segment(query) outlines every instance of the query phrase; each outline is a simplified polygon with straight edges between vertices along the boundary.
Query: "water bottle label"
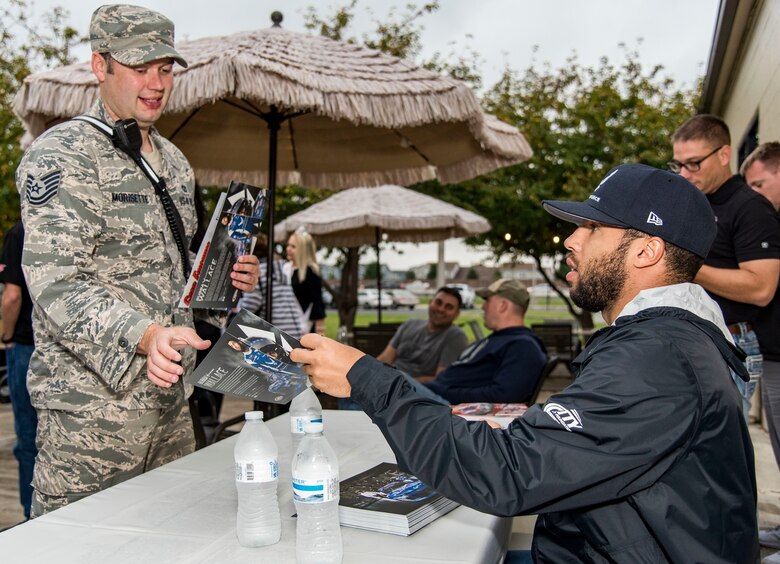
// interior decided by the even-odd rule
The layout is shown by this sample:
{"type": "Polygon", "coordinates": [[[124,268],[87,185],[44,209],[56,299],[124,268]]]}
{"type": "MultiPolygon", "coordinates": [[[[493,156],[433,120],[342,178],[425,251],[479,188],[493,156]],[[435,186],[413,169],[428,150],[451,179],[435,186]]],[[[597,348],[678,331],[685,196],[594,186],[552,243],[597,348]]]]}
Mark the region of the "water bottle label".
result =
{"type": "Polygon", "coordinates": [[[299,479],[293,478],[293,492],[295,501],[310,503],[318,503],[331,501],[339,499],[339,481],[337,477],[321,480],[299,479]]]}
{"type": "Polygon", "coordinates": [[[238,482],[268,482],[278,479],[278,468],[277,459],[270,459],[239,461],[235,461],[235,480],[238,482]]]}
{"type": "Polygon", "coordinates": [[[291,432],[294,434],[304,434],[304,429],[305,425],[311,422],[318,423],[322,423],[323,421],[321,416],[315,418],[303,416],[301,417],[297,417],[291,416],[291,432]]]}

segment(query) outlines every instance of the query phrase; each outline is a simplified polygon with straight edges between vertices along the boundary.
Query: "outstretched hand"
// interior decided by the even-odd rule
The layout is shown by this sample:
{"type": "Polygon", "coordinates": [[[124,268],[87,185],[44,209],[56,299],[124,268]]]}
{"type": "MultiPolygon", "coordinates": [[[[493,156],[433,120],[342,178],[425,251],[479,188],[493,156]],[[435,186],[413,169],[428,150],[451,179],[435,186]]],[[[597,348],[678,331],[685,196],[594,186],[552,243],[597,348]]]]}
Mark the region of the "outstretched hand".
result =
{"type": "Polygon", "coordinates": [[[301,343],[305,348],[294,349],[290,355],[291,361],[303,364],[305,372],[309,375],[312,383],[315,387],[331,396],[345,398],[351,395],[351,387],[346,377],[347,373],[358,360],[365,354],[354,348],[317,334],[311,333],[301,337],[301,343]]]}
{"type": "Polygon", "coordinates": [[[181,326],[165,327],[153,323],[147,329],[137,347],[139,353],[147,355],[147,375],[151,382],[159,386],[168,388],[177,383],[184,372],[182,366],[178,364],[183,358],[178,351],[189,345],[199,350],[206,350],[210,345],[211,341],[201,339],[193,329],[181,326]]]}

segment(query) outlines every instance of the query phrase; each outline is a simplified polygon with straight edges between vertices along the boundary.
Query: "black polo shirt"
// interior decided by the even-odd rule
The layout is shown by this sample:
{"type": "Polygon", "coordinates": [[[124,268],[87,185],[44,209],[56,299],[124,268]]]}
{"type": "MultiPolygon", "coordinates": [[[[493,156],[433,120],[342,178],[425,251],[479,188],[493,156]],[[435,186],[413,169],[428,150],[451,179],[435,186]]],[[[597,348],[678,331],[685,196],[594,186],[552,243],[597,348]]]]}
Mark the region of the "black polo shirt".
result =
{"type": "MultiPolygon", "coordinates": [[[[716,217],[718,227],[716,236],[711,249],[705,261],[706,265],[719,268],[738,269],[739,263],[762,259],[780,259],[780,220],[772,205],[767,199],[750,188],[739,175],[734,175],[715,192],[707,196],[716,217]]],[[[720,306],[727,324],[742,322],[755,323],[762,307],[731,300],[715,294],[708,292],[720,306]]]]}
{"type": "Polygon", "coordinates": [[[780,362],[780,288],[779,286],[772,301],[766,307],[761,308],[753,324],[758,338],[761,352],[765,360],[776,362],[780,362]]]}
{"type": "Polygon", "coordinates": [[[21,265],[24,237],[23,224],[19,221],[6,233],[3,248],[2,262],[6,266],[0,277],[0,281],[16,285],[21,288],[22,300],[21,308],[12,338],[12,342],[29,345],[33,345],[32,310],[33,306],[22,271],[21,265]]]}

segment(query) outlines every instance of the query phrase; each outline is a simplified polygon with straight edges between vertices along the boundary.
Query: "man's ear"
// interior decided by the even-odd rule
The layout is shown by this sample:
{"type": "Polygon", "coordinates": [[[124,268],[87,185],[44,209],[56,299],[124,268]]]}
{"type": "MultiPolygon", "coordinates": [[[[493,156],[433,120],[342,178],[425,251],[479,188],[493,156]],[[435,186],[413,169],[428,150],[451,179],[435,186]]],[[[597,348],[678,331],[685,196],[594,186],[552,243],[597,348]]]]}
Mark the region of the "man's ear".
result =
{"type": "Polygon", "coordinates": [[[723,166],[729,165],[731,159],[732,153],[732,149],[730,145],[725,145],[718,151],[718,155],[717,157],[720,161],[723,166]]]}
{"type": "Polygon", "coordinates": [[[98,80],[99,83],[101,83],[105,80],[105,76],[107,71],[107,62],[103,56],[99,53],[93,52],[91,56],[91,70],[98,80]]]}
{"type": "Polygon", "coordinates": [[[653,266],[661,260],[665,254],[665,242],[659,237],[651,236],[646,238],[638,239],[642,245],[639,249],[638,253],[634,255],[634,263],[637,268],[644,268],[653,266]]]}

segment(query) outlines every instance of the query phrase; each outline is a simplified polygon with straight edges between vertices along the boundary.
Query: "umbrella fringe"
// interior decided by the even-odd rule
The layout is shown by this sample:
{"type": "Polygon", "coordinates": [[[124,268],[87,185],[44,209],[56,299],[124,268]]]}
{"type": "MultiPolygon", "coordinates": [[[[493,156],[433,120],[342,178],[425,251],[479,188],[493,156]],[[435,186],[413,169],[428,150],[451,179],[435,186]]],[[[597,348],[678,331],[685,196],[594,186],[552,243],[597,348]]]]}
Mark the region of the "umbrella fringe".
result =
{"type": "Polygon", "coordinates": [[[289,217],[275,226],[275,237],[281,240],[302,226],[315,236],[319,244],[329,246],[356,246],[375,243],[377,226],[392,241],[417,242],[432,241],[483,233],[490,229],[489,221],[477,214],[424,194],[398,186],[381,186],[376,188],[360,187],[340,192],[289,217]]]}
{"type": "Polygon", "coordinates": [[[452,165],[438,167],[438,179],[443,184],[451,184],[463,182],[474,178],[481,175],[490,173],[502,168],[521,163],[526,158],[506,158],[496,155],[485,154],[476,156],[452,165]]]}
{"type": "MultiPolygon", "coordinates": [[[[436,178],[436,173],[433,167],[424,167],[394,170],[348,173],[302,173],[295,171],[277,171],[277,179],[276,184],[280,186],[291,185],[300,185],[306,187],[312,187],[338,189],[352,188],[356,186],[373,186],[385,184],[403,184],[408,185],[436,178]]],[[[259,186],[268,186],[268,169],[244,170],[238,169],[230,170],[195,168],[195,174],[199,183],[206,186],[219,185],[226,185],[232,180],[237,180],[259,186]]]]}
{"type": "MultiPolygon", "coordinates": [[[[176,84],[165,114],[186,113],[229,96],[247,100],[266,108],[272,104],[282,108],[292,108],[356,124],[392,129],[419,126],[430,123],[468,122],[469,129],[481,146],[503,157],[524,160],[532,154],[527,141],[511,126],[481,111],[473,93],[465,86],[451,81],[445,81],[446,89],[437,80],[422,81],[402,94],[393,90],[390,82],[386,82],[386,91],[376,88],[376,81],[369,85],[354,81],[354,91],[345,91],[343,83],[340,91],[328,90],[328,83],[304,85],[311,77],[298,70],[299,77],[289,70],[285,75],[257,71],[257,66],[228,59],[178,72],[176,84]]],[[[14,101],[14,111],[22,120],[27,131],[25,146],[44,131],[51,121],[66,119],[87,111],[98,96],[97,83],[86,62],[28,77],[14,101]],[[64,82],[56,73],[65,71],[78,75],[72,82],[64,82]]],[[[432,178],[418,175],[409,178],[389,177],[384,182],[407,184],[432,178]]],[[[365,183],[357,180],[349,187],[365,183]]]]}

